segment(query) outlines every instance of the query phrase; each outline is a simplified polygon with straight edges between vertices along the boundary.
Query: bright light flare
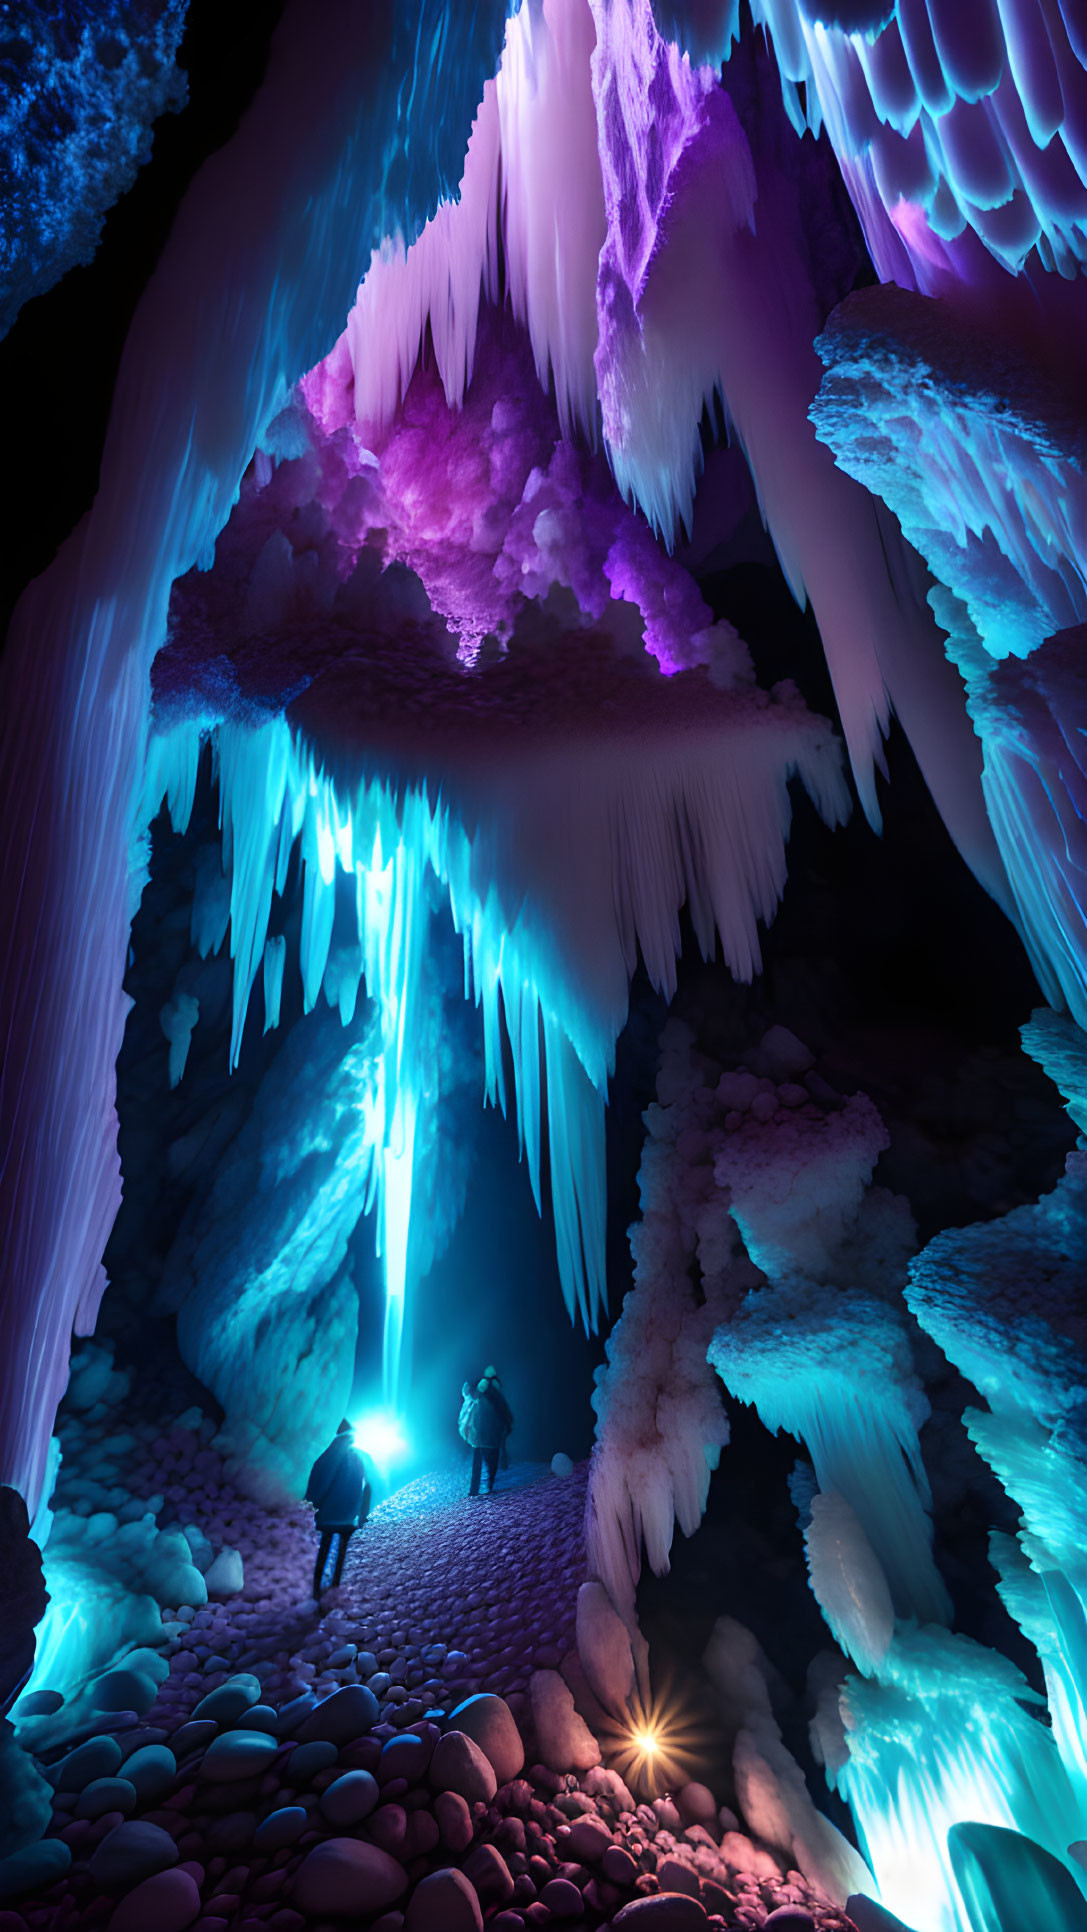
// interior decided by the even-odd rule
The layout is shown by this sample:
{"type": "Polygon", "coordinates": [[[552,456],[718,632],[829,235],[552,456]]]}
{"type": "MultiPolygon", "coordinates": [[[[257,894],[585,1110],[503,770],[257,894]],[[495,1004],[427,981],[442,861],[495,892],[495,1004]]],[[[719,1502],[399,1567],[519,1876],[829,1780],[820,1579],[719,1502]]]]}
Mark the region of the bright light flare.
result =
{"type": "Polygon", "coordinates": [[[626,1723],[614,1723],[600,1736],[606,1762],[616,1770],[633,1793],[653,1797],[678,1788],[703,1771],[709,1737],[691,1714],[684,1699],[669,1690],[655,1696],[649,1704],[637,1700],[626,1723]]]}
{"type": "Polygon", "coordinates": [[[353,1444],[372,1460],[383,1473],[404,1460],[408,1449],[407,1439],[400,1419],[388,1411],[376,1410],[356,1419],[353,1425],[353,1444]]]}

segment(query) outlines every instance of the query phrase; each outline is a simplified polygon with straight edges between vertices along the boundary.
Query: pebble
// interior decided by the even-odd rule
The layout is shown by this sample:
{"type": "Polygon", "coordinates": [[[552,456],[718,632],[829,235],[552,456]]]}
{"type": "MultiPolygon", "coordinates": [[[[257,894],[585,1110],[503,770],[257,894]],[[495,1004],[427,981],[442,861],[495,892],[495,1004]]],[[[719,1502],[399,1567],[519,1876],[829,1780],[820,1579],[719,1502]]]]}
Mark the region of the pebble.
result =
{"type": "Polygon", "coordinates": [[[0,1860],[0,1900],[12,1899],[49,1886],[65,1873],[71,1863],[71,1848],[61,1839],[52,1838],[39,1841],[0,1860]]]}
{"type": "Polygon", "coordinates": [[[213,1719],[219,1725],[233,1726],[257,1701],[262,1693],[259,1681],[254,1678],[237,1678],[226,1681],[199,1700],[192,1713],[193,1720],[213,1719]]]}
{"type": "Polygon", "coordinates": [[[91,1857],[89,1869],[93,1883],[105,1890],[116,1890],[162,1871],[177,1862],[178,1854],[173,1838],[161,1827],[145,1820],[130,1820],[120,1823],[107,1832],[91,1857]]]}
{"type": "Polygon", "coordinates": [[[397,1778],[404,1778],[409,1784],[420,1782],[427,1772],[433,1750],[432,1735],[422,1736],[408,1731],[389,1739],[383,1746],[377,1775],[379,1783],[386,1784],[397,1778]]]}
{"type": "Polygon", "coordinates": [[[785,1905],[770,1913],[764,1922],[764,1928],[772,1928],[774,1932],[815,1932],[815,1921],[811,1913],[805,1909],[794,1905],[785,1905]]]}
{"type": "Polygon", "coordinates": [[[464,1851],[473,1840],[473,1824],[469,1807],[464,1798],[457,1793],[446,1791],[438,1794],[433,1807],[441,1843],[450,1851],[457,1853],[464,1851]]]}
{"type": "Polygon", "coordinates": [[[525,1754],[520,1732],[507,1703],[496,1694],[478,1693],[458,1704],[450,1714],[450,1726],[472,1739],[491,1763],[499,1786],[516,1778],[524,1766],[525,1754]]]}
{"type": "Polygon", "coordinates": [[[122,1761],[121,1747],[113,1737],[102,1735],[90,1739],[70,1753],[49,1774],[57,1791],[81,1791],[85,1785],[99,1778],[111,1776],[116,1772],[122,1761]]]}
{"type": "Polygon", "coordinates": [[[497,1781],[494,1769],[478,1745],[461,1731],[447,1731],[439,1740],[430,1761],[429,1782],[434,1791],[453,1791],[470,1804],[479,1801],[489,1803],[496,1795],[497,1781]]]}
{"type": "Polygon", "coordinates": [[[334,1780],[320,1795],[320,1808],[331,1824],[340,1829],[359,1823],[373,1812],[378,1803],[379,1791],[377,1780],[365,1769],[356,1769],[347,1772],[334,1780]]]}
{"type": "Polygon", "coordinates": [[[157,1684],[151,1676],[139,1670],[119,1669],[105,1673],[90,1690],[90,1701],[95,1708],[112,1713],[131,1711],[141,1714],[154,1703],[157,1693],[157,1684]]]}
{"type": "Polygon", "coordinates": [[[85,1786],[79,1796],[75,1814],[78,1819],[95,1820],[113,1810],[126,1816],[134,1810],[137,1802],[137,1792],[132,1782],[126,1777],[108,1777],[94,1780],[85,1786]]]}
{"type": "Polygon", "coordinates": [[[683,1893],[661,1893],[630,1901],[621,1908],[611,1922],[614,1932],[696,1932],[707,1925],[707,1914],[699,1901],[683,1893]]]}
{"type": "Polygon", "coordinates": [[[200,1911],[200,1891],[189,1871],[176,1869],[161,1872],[142,1881],[122,1899],[109,1920],[108,1932],[184,1932],[200,1911]]]}
{"type": "Polygon", "coordinates": [[[253,1732],[239,1729],[224,1732],[213,1740],[205,1752],[201,1767],[201,1776],[210,1782],[224,1783],[253,1777],[266,1770],[274,1759],[279,1747],[276,1739],[263,1732],[253,1732]]]}
{"type": "Polygon", "coordinates": [[[289,1753],[286,1763],[286,1775],[288,1782],[297,1785],[308,1783],[323,1771],[331,1768],[338,1760],[337,1746],[324,1740],[315,1740],[309,1743],[297,1746],[289,1753]]]}
{"type": "Polygon", "coordinates": [[[298,1806],[284,1806],[273,1811],[260,1822],[253,1836],[254,1849],[263,1854],[272,1854],[297,1842],[308,1826],[309,1816],[305,1808],[298,1806]]]}
{"type": "Polygon", "coordinates": [[[581,1916],[583,1908],[582,1895],[578,1887],[567,1878],[557,1877],[545,1883],[540,1894],[540,1901],[552,1916],[561,1919],[570,1919],[581,1916]]]}
{"type": "Polygon", "coordinates": [[[338,1690],[315,1707],[300,1726],[297,1734],[300,1742],[321,1741],[343,1744],[369,1732],[378,1721],[380,1713],[377,1699],[367,1686],[349,1685],[338,1690]]]}
{"type": "Polygon", "coordinates": [[[141,1804],[152,1804],[172,1787],[176,1777],[177,1761],[172,1750],[162,1743],[142,1746],[124,1761],[124,1776],[132,1785],[141,1804]]]}
{"type": "Polygon", "coordinates": [[[464,1874],[452,1868],[443,1868],[423,1878],[417,1886],[409,1902],[405,1916],[404,1932],[482,1932],[483,1920],[479,1900],[474,1888],[464,1874]]]}
{"type": "Polygon", "coordinates": [[[407,1890],[407,1875],[399,1863],[379,1847],[343,1837],[333,1837],[315,1846],[306,1856],[296,1875],[293,1891],[296,1904],[303,1913],[357,1916],[371,1915],[394,1903],[407,1890]]]}

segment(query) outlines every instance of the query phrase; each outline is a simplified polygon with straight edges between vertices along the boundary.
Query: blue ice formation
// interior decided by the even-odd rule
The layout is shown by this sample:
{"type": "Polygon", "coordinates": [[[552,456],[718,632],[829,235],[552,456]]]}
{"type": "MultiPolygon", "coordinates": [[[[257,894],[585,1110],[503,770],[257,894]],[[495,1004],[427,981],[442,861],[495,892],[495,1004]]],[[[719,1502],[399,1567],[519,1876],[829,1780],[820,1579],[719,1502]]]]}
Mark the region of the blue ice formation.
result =
{"type": "MultiPolygon", "coordinates": [[[[1082,263],[1087,199],[1087,150],[1083,86],[1087,41],[1077,0],[1062,0],[1043,11],[1030,3],[970,8],[956,0],[752,0],[752,16],[771,36],[786,111],[798,133],[827,129],[881,279],[933,292],[958,252],[973,263],[983,253],[1014,275],[1034,250],[1044,268],[1070,278],[1082,263]]],[[[673,27],[694,58],[727,61],[741,26],[737,0],[669,0],[661,10],[661,27],[673,27]]]]}
{"type": "Polygon", "coordinates": [[[6,334],[24,301],[51,288],[72,266],[92,260],[107,210],[128,188],[151,154],[152,124],[162,114],[179,111],[188,98],[185,76],[175,63],[187,13],[187,0],[157,0],[136,10],[122,0],[74,0],[61,9],[45,0],[24,0],[20,6],[4,8],[4,45],[0,57],[0,147],[5,159],[5,192],[0,205],[0,337],[6,334]]]}
{"type": "MultiPolygon", "coordinates": [[[[435,1251],[436,1230],[449,1210],[435,1187],[425,1216],[418,1213],[423,1138],[432,1133],[435,1066],[423,990],[436,910],[450,918],[464,950],[464,992],[482,1012],[485,1100],[507,1109],[504,1041],[509,1042],[519,1140],[539,1208],[545,1120],[559,1274],[570,1313],[593,1327],[605,1300],[604,1110],[616,1039],[626,1018],[628,983],[640,953],[657,985],[674,987],[679,907],[689,899],[707,953],[719,935],[729,968],[747,978],[758,960],[757,919],[772,917],[784,878],[784,845],[791,813],[786,780],[795,771],[832,823],[845,808],[837,750],[823,725],[787,696],[737,713],[734,759],[723,759],[721,729],[637,738],[637,769],[620,748],[596,749],[588,760],[546,742],[521,758],[516,790],[453,770],[433,800],[425,784],[334,777],[284,718],[220,722],[213,732],[228,901],[202,860],[192,924],[200,945],[214,944],[228,921],[234,969],[231,1065],[237,1065],[253,987],[263,973],[271,1021],[283,983],[266,950],[272,899],[287,886],[292,851],[301,849],[302,906],[299,963],[306,1012],[323,996],[348,1020],[362,984],[375,1012],[374,1066],[362,1093],[357,1162],[366,1172],[387,1286],[385,1399],[396,1407],[404,1308],[435,1251]],[[332,946],[338,882],[348,905],[349,943],[332,946]],[[705,845],[692,851],[686,828],[696,795],[705,845]]],[[[165,796],[176,831],[189,823],[204,725],[185,719],[158,727],[151,737],[140,816],[149,825],[165,796]]],[[[352,754],[365,772],[366,748],[352,754]]]]}
{"type": "Polygon", "coordinates": [[[990,1824],[971,1822],[954,1825],[947,1836],[954,1875],[968,1913],[971,1932],[1087,1932],[1087,1904],[1065,1866],[1026,1835],[990,1824]]]}
{"type": "Polygon", "coordinates": [[[1047,1726],[1023,1706],[1041,1703],[1011,1662],[964,1637],[934,1628],[900,1629],[875,1678],[848,1677],[841,1698],[848,1754],[844,1762],[826,1766],[830,1782],[850,1803],[863,1851],[876,1876],[884,1904],[928,1932],[979,1932],[959,1892],[948,1835],[954,1826],[975,1822],[1025,1834],[1069,1870],[1066,1848],[1080,1833],[1083,1814],[1047,1726]]]}
{"type": "Polygon", "coordinates": [[[16,612],[0,675],[0,776],[5,824],[3,899],[15,910],[9,941],[20,968],[4,984],[3,1034],[12,1043],[4,1092],[2,1210],[19,1264],[4,1276],[5,1316],[13,1352],[26,1363],[20,1398],[0,1420],[0,1470],[38,1508],[52,1418],[64,1388],[72,1333],[91,1330],[105,1282],[100,1259],[120,1199],[113,1075],[126,1012],[122,983],[131,917],[142,886],[148,846],[137,806],[148,729],[150,662],[164,640],[171,583],[212,550],[256,445],[299,377],[328,349],[350,304],[366,249],[397,229],[413,234],[432,207],[438,184],[455,177],[473,111],[500,44],[505,10],[500,0],[480,0],[468,21],[434,0],[413,11],[361,9],[337,0],[288,5],[274,39],[266,77],[234,138],[207,162],[190,188],[136,315],[121,365],[94,507],[16,612]],[[97,802],[58,844],[49,830],[54,802],[80,794],[97,802]],[[40,1151],[34,1188],[14,1184],[31,1145],[40,1151]],[[39,1131],[43,1117],[53,1123],[46,1150],[39,1131]]]}
{"type": "Polygon", "coordinates": [[[1011,907],[1046,998],[1087,1023],[1087,935],[1083,911],[1087,803],[1080,666],[1087,607],[1087,457],[1081,425],[1052,376],[1028,355],[976,326],[957,323],[952,308],[897,288],[862,290],[842,303],[817,344],[826,370],[811,416],[842,467],[888,505],[936,578],[928,598],[966,688],[967,706],[984,750],[982,792],[1010,885],[1011,907]]]}
{"type": "Polygon", "coordinates": [[[941,1624],[950,1618],[950,1599],[933,1560],[929,1489],[918,1434],[929,1407],[914,1369],[905,1322],[893,1307],[863,1295],[798,1280],[750,1293],[732,1321],[715,1331],[708,1358],[732,1394],[756,1407],[763,1423],[774,1432],[784,1429],[804,1443],[823,1494],[837,1493],[850,1505],[887,1578],[897,1616],[941,1624]]]}

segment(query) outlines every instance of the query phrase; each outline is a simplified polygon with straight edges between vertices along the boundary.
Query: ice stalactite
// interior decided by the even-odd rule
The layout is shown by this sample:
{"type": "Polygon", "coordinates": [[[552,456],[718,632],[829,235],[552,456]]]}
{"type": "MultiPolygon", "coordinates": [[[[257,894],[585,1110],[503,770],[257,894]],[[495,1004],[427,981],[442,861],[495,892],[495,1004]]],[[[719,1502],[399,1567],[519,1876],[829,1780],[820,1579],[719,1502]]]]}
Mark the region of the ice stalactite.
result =
{"type": "Polygon", "coordinates": [[[646,1111],[647,1134],[639,1174],[641,1217],[630,1231],[635,1281],[606,1340],[606,1364],[596,1371],[596,1437],[590,1469],[586,1524],[589,1562],[628,1621],[634,1619],[634,1595],[644,1554],[655,1574],[665,1574],[676,1522],[686,1536],[695,1532],[705,1510],[710,1478],[728,1438],[728,1423],[705,1355],[713,1332],[758,1279],[713,1188],[707,1128],[713,1116],[715,1067],[695,1051],[690,1030],[673,1020],[663,1034],[656,1103],[646,1111]]]}
{"type": "MultiPolygon", "coordinates": [[[[938,1235],[911,1266],[907,1299],[918,1320],[984,1399],[987,1407],[966,1412],[971,1439],[1023,1516],[1017,1546],[1001,1536],[992,1544],[1004,1600],[1040,1653],[1050,1694],[1053,1735],[1081,1806],[1080,1837],[1087,1818],[1087,1565],[1084,1561],[1082,1527],[1087,1505],[1087,1440],[1083,1396],[1087,1334],[1082,1305],[1082,1255],[1087,1226],[1087,1153],[1080,1144],[1052,1193],[995,1221],[938,1235]]],[[[1024,1032],[1025,1044],[1072,1092],[1074,1109],[1082,1110],[1087,1058],[1083,1037],[1070,1021],[1042,1014],[1024,1032]]]]}
{"type": "Polygon", "coordinates": [[[1067,397],[1026,351],[1006,345],[980,326],[962,326],[950,305],[883,288],[854,294],[839,308],[818,345],[827,369],[812,416],[843,467],[888,503],[938,580],[929,598],[966,685],[968,703],[984,749],[983,790],[1024,939],[1047,999],[1068,1005],[1080,1024],[1087,1018],[1087,942],[1081,905],[1087,856],[1083,835],[1085,783],[1077,724],[1084,714],[1079,657],[1087,604],[1087,486],[1082,427],[1067,397]]]}
{"type": "Polygon", "coordinates": [[[923,570],[891,517],[822,451],[807,416],[821,376],[813,341],[829,309],[850,288],[855,270],[844,200],[824,154],[800,143],[772,98],[774,63],[749,37],[733,54],[722,74],[690,67],[656,32],[647,0],[618,0],[595,7],[599,38],[593,66],[610,233],[601,260],[597,365],[605,441],[618,479],[670,541],[688,511],[701,460],[702,411],[722,405],[729,431],[746,455],[763,517],[795,597],[810,604],[818,622],[861,802],[872,824],[880,824],[875,778],[892,709],[899,715],[953,839],[985,887],[1004,905],[1008,890],[980,794],[980,750],[964,708],[962,687],[924,602],[923,570]],[[671,161],[666,193],[660,179],[663,156],[671,161]]]}
{"type": "Polygon", "coordinates": [[[709,1358],[734,1396],[754,1404],[767,1427],[797,1435],[812,1458],[820,1492],[843,1496],[856,1515],[887,1576],[897,1615],[942,1623],[950,1614],[949,1597],[933,1562],[930,1498],[918,1437],[929,1408],[914,1367],[906,1323],[895,1302],[912,1244],[912,1224],[904,1203],[867,1185],[887,1137],[878,1113],[864,1095],[855,1095],[836,1110],[824,1109],[796,1080],[760,1092],[757,1077],[744,1071],[724,1075],[719,1091],[732,1123],[716,1149],[713,1174],[753,1260],[769,1278],[714,1335],[709,1358]]]}
{"type": "Polygon", "coordinates": [[[848,1757],[836,1768],[828,1762],[828,1778],[850,1803],[864,1852],[878,1880],[881,1900],[892,1910],[932,1932],[976,1932],[956,1882],[947,1833],[958,1824],[973,1821],[1021,1832],[1067,1864],[1066,1847],[1081,1832],[1082,1818],[1075,1795],[1046,1725],[1022,1706],[1041,1703],[1016,1668],[1004,1658],[965,1637],[934,1628],[901,1628],[873,1678],[848,1677],[840,1699],[848,1757]]]}
{"type": "Polygon", "coordinates": [[[330,1],[288,8],[274,42],[267,75],[237,134],[196,177],[135,319],[121,364],[95,506],[48,572],[27,592],[16,615],[3,667],[4,899],[10,955],[0,994],[7,1045],[3,1097],[4,1326],[22,1373],[3,1414],[0,1468],[37,1508],[51,1420],[64,1386],[71,1333],[91,1330],[104,1284],[100,1260],[119,1199],[113,1071],[126,1013],[121,987],[130,918],[145,862],[135,815],[147,731],[150,661],[164,638],[171,582],[211,550],[255,446],[297,377],[325,351],[351,299],[360,240],[375,242],[398,222],[410,232],[457,153],[500,39],[502,7],[485,5],[446,63],[433,59],[446,15],[436,4],[408,26],[330,1]],[[411,130],[402,111],[411,94],[411,130]]]}
{"type": "MultiPolygon", "coordinates": [[[[1034,256],[1044,268],[1070,278],[1082,262],[1087,199],[1087,38],[1074,0],[1052,6],[1004,3],[967,10],[956,0],[905,0],[814,8],[801,0],[753,0],[752,15],[771,35],[786,109],[796,130],[827,128],[880,278],[936,294],[956,275],[982,276],[987,258],[1014,275],[1034,256]]],[[[698,57],[726,62],[739,29],[739,10],[731,4],[707,8],[701,0],[669,0],[661,15],[698,57]]]]}

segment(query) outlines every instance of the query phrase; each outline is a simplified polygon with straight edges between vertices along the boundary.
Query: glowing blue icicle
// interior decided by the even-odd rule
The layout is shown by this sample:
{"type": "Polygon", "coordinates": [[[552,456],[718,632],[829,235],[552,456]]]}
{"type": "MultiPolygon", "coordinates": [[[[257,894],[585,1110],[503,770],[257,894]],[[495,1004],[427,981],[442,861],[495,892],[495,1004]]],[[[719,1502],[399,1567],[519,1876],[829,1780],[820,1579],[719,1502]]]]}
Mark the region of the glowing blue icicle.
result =
{"type": "Polygon", "coordinates": [[[976,1932],[955,1879],[947,1840],[950,1827],[972,1820],[1026,1834],[1060,1860],[1083,1824],[1072,1789],[1047,1728],[1021,1706],[1040,1702],[1011,1662],[966,1638],[936,1629],[900,1630],[875,1679],[848,1678],[841,1697],[848,1759],[827,1777],[851,1805],[862,1847],[887,1907],[928,1932],[976,1932]]]}
{"type": "Polygon", "coordinates": [[[263,963],[263,979],[265,1014],[264,1031],[266,1033],[278,1027],[280,1018],[282,989],[286,955],[286,939],[282,934],[268,939],[265,945],[263,963]]]}

